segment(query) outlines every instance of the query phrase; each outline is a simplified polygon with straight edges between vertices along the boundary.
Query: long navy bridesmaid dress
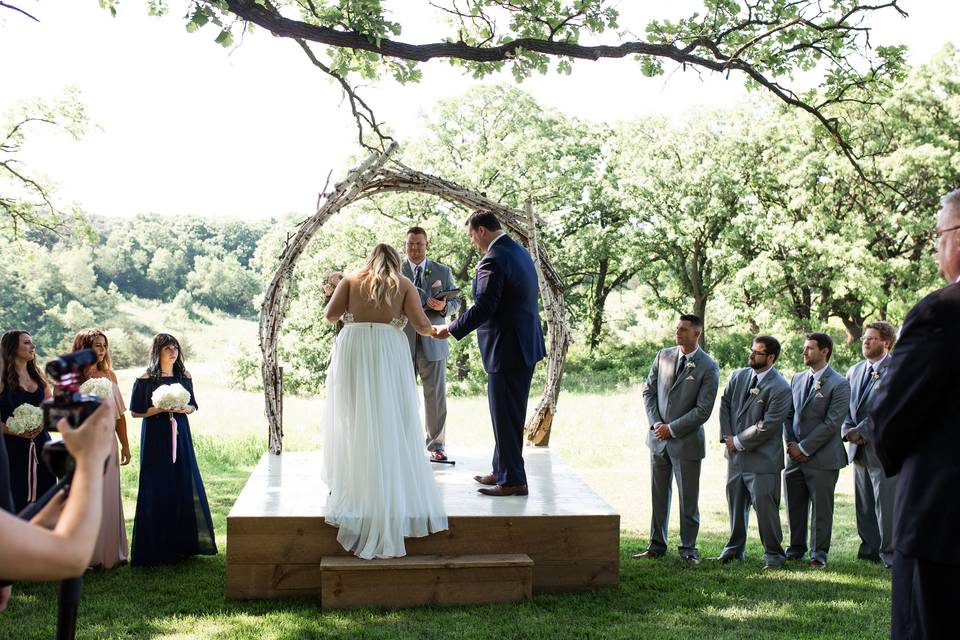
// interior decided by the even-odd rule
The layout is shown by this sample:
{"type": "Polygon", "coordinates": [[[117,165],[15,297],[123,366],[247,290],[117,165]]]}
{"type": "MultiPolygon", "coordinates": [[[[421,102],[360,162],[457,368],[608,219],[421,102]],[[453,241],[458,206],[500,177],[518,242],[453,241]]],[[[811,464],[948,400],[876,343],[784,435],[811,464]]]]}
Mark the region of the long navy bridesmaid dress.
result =
{"type": "MultiPolygon", "coordinates": [[[[51,440],[50,433],[43,431],[31,440],[8,434],[3,434],[4,442],[9,463],[9,482],[13,500],[13,509],[16,513],[41,496],[56,483],[56,478],[43,461],[41,457],[43,445],[51,440]]],[[[0,420],[6,422],[13,414],[16,408],[23,404],[30,404],[39,407],[44,399],[44,388],[39,386],[34,392],[28,392],[20,387],[4,391],[0,396],[0,420]]]]}
{"type": "MultiPolygon", "coordinates": [[[[132,540],[131,566],[171,565],[191,555],[216,555],[217,551],[209,507],[193,448],[187,414],[172,414],[177,423],[175,460],[170,414],[163,412],[142,420],[140,457],[140,478],[132,540]]],[[[197,407],[191,378],[164,377],[157,382],[151,379],[137,379],[134,384],[130,406],[132,413],[144,413],[152,406],[151,395],[159,385],[179,383],[190,392],[190,405],[197,407]]]]}

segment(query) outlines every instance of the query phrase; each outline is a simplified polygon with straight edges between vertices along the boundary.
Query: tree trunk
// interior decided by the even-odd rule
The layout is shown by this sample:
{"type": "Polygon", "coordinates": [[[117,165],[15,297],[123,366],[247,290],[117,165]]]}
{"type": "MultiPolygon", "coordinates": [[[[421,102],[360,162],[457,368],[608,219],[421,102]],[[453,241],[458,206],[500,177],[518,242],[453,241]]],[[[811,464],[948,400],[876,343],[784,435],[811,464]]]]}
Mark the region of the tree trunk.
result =
{"type": "Polygon", "coordinates": [[[698,316],[704,324],[704,327],[699,339],[699,343],[700,347],[706,350],[706,321],[705,314],[708,296],[704,295],[694,297],[694,314],[698,316]]]}
{"type": "Polygon", "coordinates": [[[605,287],[609,268],[609,258],[604,258],[600,259],[599,270],[595,284],[593,295],[593,301],[591,329],[588,342],[591,354],[599,344],[603,321],[605,302],[608,292],[605,287]]]}
{"type": "Polygon", "coordinates": [[[849,345],[853,344],[859,341],[863,334],[863,320],[854,318],[840,317],[845,327],[847,334],[845,342],[849,345]]]}

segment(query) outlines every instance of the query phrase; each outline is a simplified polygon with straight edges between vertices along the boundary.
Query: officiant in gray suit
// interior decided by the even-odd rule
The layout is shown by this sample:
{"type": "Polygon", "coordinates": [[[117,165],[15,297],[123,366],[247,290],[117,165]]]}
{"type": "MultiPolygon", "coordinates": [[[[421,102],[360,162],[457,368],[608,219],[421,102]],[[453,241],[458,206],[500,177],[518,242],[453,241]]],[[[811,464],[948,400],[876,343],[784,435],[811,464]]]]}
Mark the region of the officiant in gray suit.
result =
{"type": "Polygon", "coordinates": [[[826,567],[832,532],[835,491],[840,469],[847,464],[847,455],[842,443],[840,430],[849,408],[850,388],[846,379],[828,365],[833,349],[833,340],[825,333],[809,333],[802,354],[807,369],[794,375],[791,382],[793,405],[786,429],[787,456],[784,480],[790,536],[790,545],[785,553],[788,559],[803,559],[808,549],[808,525],[811,506],[813,511],[812,526],[809,533],[810,567],[818,570],[826,567]]]}
{"type": "MultiPolygon", "coordinates": [[[[447,413],[445,387],[446,362],[449,352],[449,341],[418,335],[408,323],[404,331],[408,338],[415,371],[420,378],[423,387],[426,423],[426,446],[433,460],[442,461],[447,459],[445,448],[445,430],[447,413]]],[[[433,325],[447,325],[447,316],[456,312],[460,305],[459,295],[455,295],[441,299],[433,296],[441,292],[456,289],[450,268],[427,257],[428,241],[427,231],[417,226],[407,230],[405,245],[406,258],[402,265],[402,273],[413,282],[419,292],[424,311],[433,325]]]]}
{"type": "Polygon", "coordinates": [[[888,568],[892,567],[894,558],[893,541],[893,513],[897,479],[886,475],[875,448],[874,423],[867,410],[878,382],[883,378],[890,363],[889,353],[896,339],[896,330],[890,323],[879,321],[866,325],[862,341],[862,352],[865,359],[850,368],[846,376],[851,389],[851,396],[848,413],[842,428],[843,439],[848,442],[848,461],[854,463],[856,523],[861,542],[857,558],[881,563],[888,568]]]}
{"type": "Polygon", "coordinates": [[[724,564],[744,558],[751,504],[756,512],[759,535],[764,548],[764,569],[782,568],[786,559],[782,544],[783,537],[780,516],[781,484],[780,475],[784,465],[783,428],[792,406],[790,387],[774,366],[781,352],[780,342],[771,336],[757,336],[753,342],[748,361],[749,367],[734,371],[721,398],[720,418],[720,441],[724,444],[728,467],[726,488],[731,530],[730,538],[718,558],[724,564]]]}
{"type": "Polygon", "coordinates": [[[698,504],[701,463],[705,455],[705,438],[703,426],[712,412],[719,386],[719,368],[717,362],[697,345],[704,329],[702,320],[697,315],[681,315],[675,331],[676,346],[660,350],[654,360],[643,391],[646,412],[649,424],[647,443],[651,453],[652,515],[650,541],[646,550],[632,557],[637,558],[653,558],[663,556],[667,550],[667,537],[673,478],[677,482],[680,512],[680,555],[688,564],[695,565],[701,562],[696,546],[700,522],[698,504]]]}

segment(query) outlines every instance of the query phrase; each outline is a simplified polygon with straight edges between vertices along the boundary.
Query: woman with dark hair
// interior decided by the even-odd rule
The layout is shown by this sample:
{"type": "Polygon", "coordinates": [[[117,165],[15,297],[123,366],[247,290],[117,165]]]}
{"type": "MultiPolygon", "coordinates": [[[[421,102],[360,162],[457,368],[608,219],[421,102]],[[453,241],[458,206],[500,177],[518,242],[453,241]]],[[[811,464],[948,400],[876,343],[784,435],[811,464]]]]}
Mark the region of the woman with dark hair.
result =
{"type": "Polygon", "coordinates": [[[150,362],[145,372],[134,383],[130,407],[133,416],[142,418],[140,457],[141,461],[139,488],[132,540],[131,566],[172,564],[191,555],[215,555],[217,551],[209,507],[193,448],[187,416],[197,410],[191,375],[185,368],[179,342],[172,335],[161,333],[154,336],[150,362]],[[179,406],[161,408],[155,405],[154,392],[163,385],[180,385],[189,395],[189,401],[179,406]]]}
{"type": "Polygon", "coordinates": [[[52,392],[36,364],[36,347],[29,333],[22,330],[5,332],[0,340],[0,420],[9,463],[10,483],[14,512],[19,511],[42,495],[56,483],[56,478],[40,459],[44,444],[52,439],[40,426],[25,432],[14,434],[9,431],[6,423],[20,405],[28,404],[39,407],[43,400],[51,396],[52,392]]]}
{"type": "Polygon", "coordinates": [[[115,431],[120,443],[119,452],[116,437],[113,441],[112,451],[103,477],[103,512],[100,532],[94,554],[89,566],[109,569],[128,561],[128,547],[120,488],[120,473],[119,466],[128,464],[131,458],[125,418],[126,408],[112,367],[107,336],[103,331],[93,328],[78,331],[73,341],[72,350],[91,349],[97,354],[97,361],[81,373],[80,382],[95,378],[104,378],[112,384],[112,397],[109,401],[115,405],[116,416],[115,431]]]}

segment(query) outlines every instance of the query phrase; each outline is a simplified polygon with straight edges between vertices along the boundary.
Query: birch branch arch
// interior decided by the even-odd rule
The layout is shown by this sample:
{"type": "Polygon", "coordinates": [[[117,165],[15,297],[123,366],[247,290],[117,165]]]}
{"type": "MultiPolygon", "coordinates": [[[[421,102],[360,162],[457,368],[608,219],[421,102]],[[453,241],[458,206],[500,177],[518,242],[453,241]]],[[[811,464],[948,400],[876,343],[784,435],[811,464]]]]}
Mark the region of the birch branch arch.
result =
{"type": "Polygon", "coordinates": [[[433,195],[472,210],[485,209],[492,211],[508,231],[530,251],[536,265],[547,325],[548,355],[546,382],[541,399],[525,427],[527,443],[547,447],[560,389],[565,360],[571,337],[567,323],[561,281],[538,240],[534,214],[529,199],[522,212],[499,203],[457,184],[411,169],[393,158],[398,145],[394,142],[384,151],[377,151],[348,173],[345,179],[321,196],[316,212],[302,223],[296,233],[288,239],[277,268],[265,293],[260,315],[259,332],[262,355],[262,373],[270,452],[279,456],[283,445],[283,402],[282,371],[277,358],[278,341],[285,314],[290,281],[297,262],[313,237],[324,223],[346,206],[378,194],[393,192],[416,192],[433,195]]]}

